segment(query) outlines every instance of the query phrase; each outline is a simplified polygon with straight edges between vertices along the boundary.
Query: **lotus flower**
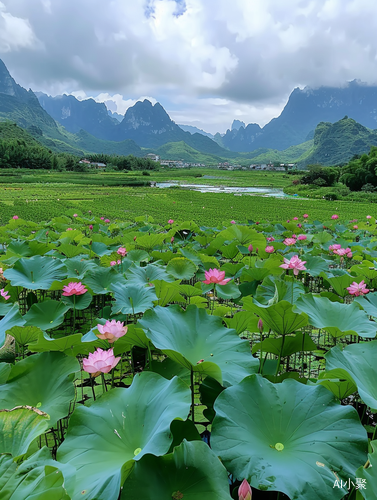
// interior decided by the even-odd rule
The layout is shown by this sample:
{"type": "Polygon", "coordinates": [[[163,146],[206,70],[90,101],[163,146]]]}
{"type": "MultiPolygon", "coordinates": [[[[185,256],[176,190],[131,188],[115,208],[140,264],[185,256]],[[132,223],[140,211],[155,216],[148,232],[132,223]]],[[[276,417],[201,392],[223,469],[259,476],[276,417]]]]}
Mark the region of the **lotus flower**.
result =
{"type": "Polygon", "coordinates": [[[261,332],[259,333],[263,333],[263,322],[261,318],[259,318],[258,325],[258,330],[261,332]]]}
{"type": "Polygon", "coordinates": [[[126,248],[122,247],[119,247],[117,251],[117,254],[122,255],[120,256],[125,257],[127,254],[126,248]]]}
{"type": "Polygon", "coordinates": [[[339,218],[339,215],[335,214],[331,216],[331,219],[335,220],[339,218]]]}
{"type": "Polygon", "coordinates": [[[371,219],[373,217],[369,215],[366,216],[367,219],[371,219]]]}
{"type": "Polygon", "coordinates": [[[303,265],[307,262],[305,261],[301,261],[298,256],[299,255],[295,255],[289,260],[286,258],[284,258],[284,264],[280,265],[279,267],[286,269],[293,269],[293,273],[297,276],[300,270],[306,270],[305,266],[303,265]]]}
{"type": "Polygon", "coordinates": [[[7,294],[9,293],[3,290],[5,289],[1,289],[0,292],[1,296],[6,300],[8,300],[10,297],[11,296],[7,294]]]}
{"type": "Polygon", "coordinates": [[[173,219],[169,219],[168,222],[168,224],[173,224],[174,222],[174,220],[173,219]]]}
{"type": "Polygon", "coordinates": [[[15,214],[12,218],[15,220],[17,220],[19,217],[16,215],[15,214]]]}
{"type": "Polygon", "coordinates": [[[353,229],[357,230],[358,229],[358,225],[354,225],[353,228],[353,229]]]}
{"type": "Polygon", "coordinates": [[[237,221],[233,220],[232,219],[231,224],[236,224],[236,222],[237,221]]]}
{"type": "Polygon", "coordinates": [[[274,247],[272,246],[266,246],[265,251],[268,253],[273,253],[274,251],[274,247]]]}
{"type": "Polygon", "coordinates": [[[73,217],[77,217],[79,215],[77,214],[73,214],[73,217]]]}
{"type": "Polygon", "coordinates": [[[104,222],[106,223],[110,223],[110,219],[105,219],[104,222]]]}
{"type": "Polygon", "coordinates": [[[205,284],[209,284],[216,283],[214,284],[224,285],[231,280],[229,279],[231,278],[225,279],[225,271],[219,271],[219,270],[215,268],[216,269],[210,269],[207,271],[205,271],[205,278],[207,279],[202,282],[205,284]]]}
{"type": "Polygon", "coordinates": [[[87,292],[87,290],[84,285],[81,284],[81,282],[70,282],[68,285],[63,287],[63,291],[62,295],[64,296],[81,295],[87,292]]]}
{"type": "Polygon", "coordinates": [[[275,241],[275,238],[271,236],[272,237],[268,237],[265,239],[269,242],[271,242],[275,241]]]}
{"type": "Polygon", "coordinates": [[[119,338],[123,336],[127,333],[128,327],[124,326],[123,322],[112,320],[111,321],[107,320],[105,325],[97,324],[97,328],[100,333],[96,335],[99,339],[107,339],[109,343],[113,343],[119,338]]]}
{"type": "Polygon", "coordinates": [[[244,479],[241,484],[238,490],[238,494],[239,500],[251,500],[252,498],[252,491],[250,486],[246,479],[244,479]]]}
{"type": "Polygon", "coordinates": [[[296,220],[294,221],[298,220],[298,217],[293,217],[293,220],[296,220]]]}
{"type": "Polygon", "coordinates": [[[358,296],[367,294],[370,291],[366,287],[364,280],[359,283],[355,282],[353,282],[347,289],[350,295],[358,296]]]}
{"type": "Polygon", "coordinates": [[[296,243],[296,239],[294,238],[286,238],[283,242],[285,245],[290,246],[295,244],[296,243]]]}
{"type": "Polygon", "coordinates": [[[308,214],[304,214],[303,217],[304,219],[305,217],[305,219],[309,217],[309,215],[308,214]]]}
{"type": "Polygon", "coordinates": [[[339,244],[334,244],[329,246],[329,251],[331,251],[335,253],[335,250],[337,250],[341,249],[341,245],[339,244]]]}
{"type": "Polygon", "coordinates": [[[249,254],[250,253],[254,252],[253,251],[253,246],[251,243],[248,247],[249,254]]]}
{"type": "Polygon", "coordinates": [[[119,357],[115,358],[112,348],[105,351],[97,347],[97,350],[93,353],[89,353],[88,358],[83,358],[83,369],[87,372],[92,374],[103,373],[109,373],[117,364],[121,358],[119,357]]]}
{"type": "Polygon", "coordinates": [[[91,230],[93,230],[93,226],[91,223],[89,226],[90,231],[91,230]]]}
{"type": "Polygon", "coordinates": [[[307,239],[307,236],[302,234],[300,234],[297,239],[301,241],[303,241],[307,239]]]}

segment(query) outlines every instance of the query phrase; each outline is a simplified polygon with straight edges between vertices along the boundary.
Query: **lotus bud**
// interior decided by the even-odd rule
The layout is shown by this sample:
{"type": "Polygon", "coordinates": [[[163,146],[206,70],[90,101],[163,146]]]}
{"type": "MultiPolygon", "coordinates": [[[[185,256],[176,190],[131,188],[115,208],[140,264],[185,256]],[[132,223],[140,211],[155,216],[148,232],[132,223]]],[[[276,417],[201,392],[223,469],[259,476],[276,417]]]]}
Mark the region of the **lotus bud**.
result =
{"type": "Polygon", "coordinates": [[[253,246],[251,243],[248,247],[249,254],[250,253],[254,252],[253,251],[253,246]]]}
{"type": "Polygon", "coordinates": [[[246,479],[244,479],[239,488],[238,491],[239,500],[251,500],[252,498],[252,491],[250,486],[246,479]]]}
{"type": "Polygon", "coordinates": [[[263,322],[261,318],[260,318],[258,322],[258,328],[261,334],[262,332],[263,334],[263,322]]]}

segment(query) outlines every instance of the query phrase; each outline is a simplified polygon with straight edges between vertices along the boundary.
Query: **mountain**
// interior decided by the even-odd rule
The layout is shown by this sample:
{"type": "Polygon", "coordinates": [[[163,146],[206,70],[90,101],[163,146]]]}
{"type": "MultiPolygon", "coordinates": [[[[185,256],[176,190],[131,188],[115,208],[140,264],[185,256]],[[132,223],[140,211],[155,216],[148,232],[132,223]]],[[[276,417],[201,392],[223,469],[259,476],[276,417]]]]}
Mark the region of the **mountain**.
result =
{"type": "Polygon", "coordinates": [[[344,164],[348,163],[351,158],[356,155],[361,155],[369,152],[371,146],[377,146],[377,131],[370,130],[347,116],[333,124],[328,122],[322,122],[315,128],[313,147],[302,157],[298,163],[300,167],[310,164],[320,164],[326,166],[344,164]]]}
{"type": "Polygon", "coordinates": [[[228,130],[222,139],[223,145],[233,151],[250,151],[262,147],[283,150],[290,146],[299,144],[313,137],[313,131],[320,122],[328,122],[333,123],[341,119],[346,115],[355,120],[364,126],[373,129],[377,127],[377,86],[370,86],[354,81],[343,87],[321,87],[315,90],[307,87],[302,90],[297,88],[292,92],[287,103],[279,117],[273,119],[259,131],[255,129],[255,124],[248,130],[249,125],[244,131],[240,128],[237,133],[228,130]]]}
{"type": "Polygon", "coordinates": [[[120,113],[112,112],[112,111],[108,109],[107,111],[110,117],[114,118],[119,122],[123,121],[124,115],[118,114],[120,113]]]}
{"type": "Polygon", "coordinates": [[[55,120],[64,126],[66,130],[72,133],[77,133],[82,129],[94,136],[104,140],[112,140],[119,121],[109,116],[108,111],[104,103],[98,103],[93,99],[77,100],[74,96],[66,94],[54,97],[38,92],[36,94],[41,105],[46,112],[55,120]]]}
{"type": "Polygon", "coordinates": [[[34,132],[37,130],[47,133],[52,136],[58,136],[59,132],[56,124],[52,117],[41,107],[35,94],[30,90],[28,91],[16,83],[10,74],[2,60],[0,58],[0,121],[11,121],[16,123],[21,127],[25,129],[30,128],[34,132]]]}
{"type": "Polygon", "coordinates": [[[236,119],[234,119],[231,128],[231,130],[239,130],[241,127],[246,128],[246,126],[244,122],[236,119]]]}
{"type": "Polygon", "coordinates": [[[213,139],[214,137],[213,135],[205,131],[194,126],[186,125],[179,124],[178,126],[184,131],[192,134],[197,133],[201,134],[210,138],[213,139]]]}

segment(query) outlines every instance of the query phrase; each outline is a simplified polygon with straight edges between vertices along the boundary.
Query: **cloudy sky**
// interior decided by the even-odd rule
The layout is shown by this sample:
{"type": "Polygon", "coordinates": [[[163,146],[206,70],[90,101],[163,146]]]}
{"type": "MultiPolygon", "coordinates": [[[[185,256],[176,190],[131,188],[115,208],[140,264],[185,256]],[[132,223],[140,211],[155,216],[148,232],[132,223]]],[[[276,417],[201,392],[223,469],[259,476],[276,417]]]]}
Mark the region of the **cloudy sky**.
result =
{"type": "Polygon", "coordinates": [[[159,101],[177,123],[194,125],[213,133],[229,128],[234,118],[263,125],[281,112],[292,90],[296,87],[328,85],[338,86],[355,79],[371,84],[377,84],[377,0],[83,0],[0,0],[0,55],[13,76],[22,86],[53,95],[71,93],[80,98],[93,97],[123,114],[138,99],[148,97],[159,101]]]}

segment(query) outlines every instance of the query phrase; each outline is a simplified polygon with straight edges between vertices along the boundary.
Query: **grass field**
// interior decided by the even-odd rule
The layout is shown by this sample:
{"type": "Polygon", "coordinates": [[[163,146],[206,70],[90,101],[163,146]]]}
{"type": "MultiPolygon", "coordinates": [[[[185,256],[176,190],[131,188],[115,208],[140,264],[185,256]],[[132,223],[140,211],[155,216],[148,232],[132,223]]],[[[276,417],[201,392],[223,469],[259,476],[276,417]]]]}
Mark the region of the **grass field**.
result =
{"type": "Polygon", "coordinates": [[[90,210],[93,214],[111,219],[126,220],[141,216],[152,216],[156,222],[163,222],[170,218],[181,221],[192,220],[201,225],[217,226],[224,221],[236,220],[240,222],[249,220],[260,221],[266,220],[275,221],[290,219],[296,216],[301,219],[304,213],[308,213],[311,219],[326,221],[336,212],[341,220],[364,219],[369,213],[374,219],[377,215],[377,206],[373,213],[374,205],[363,203],[351,203],[347,202],[288,198],[277,199],[258,196],[236,196],[232,194],[203,193],[174,188],[161,190],[156,188],[134,187],[106,187],[89,185],[85,186],[66,183],[64,184],[16,184],[8,185],[0,184],[1,199],[0,206],[0,220],[3,224],[14,215],[37,222],[50,219],[63,214],[86,213],[90,210]]]}

